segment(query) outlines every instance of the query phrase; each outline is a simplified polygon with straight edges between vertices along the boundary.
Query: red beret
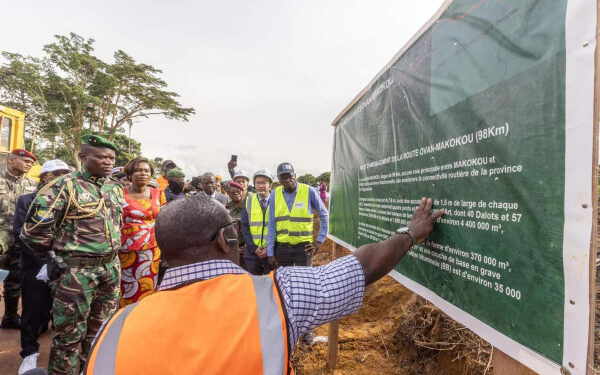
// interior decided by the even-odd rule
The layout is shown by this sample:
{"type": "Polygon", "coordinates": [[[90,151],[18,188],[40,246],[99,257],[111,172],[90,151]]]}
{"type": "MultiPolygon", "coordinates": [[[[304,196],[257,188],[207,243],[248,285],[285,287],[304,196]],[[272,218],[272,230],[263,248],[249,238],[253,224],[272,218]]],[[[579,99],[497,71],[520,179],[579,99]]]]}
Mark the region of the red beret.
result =
{"type": "Polygon", "coordinates": [[[239,190],[243,190],[243,186],[238,183],[234,182],[235,181],[230,181],[229,183],[229,187],[233,187],[232,186],[241,189],[239,190]]]}
{"type": "Polygon", "coordinates": [[[11,154],[22,157],[28,157],[34,160],[35,161],[37,161],[37,159],[34,154],[31,153],[23,149],[13,149],[11,153],[11,154]]]}

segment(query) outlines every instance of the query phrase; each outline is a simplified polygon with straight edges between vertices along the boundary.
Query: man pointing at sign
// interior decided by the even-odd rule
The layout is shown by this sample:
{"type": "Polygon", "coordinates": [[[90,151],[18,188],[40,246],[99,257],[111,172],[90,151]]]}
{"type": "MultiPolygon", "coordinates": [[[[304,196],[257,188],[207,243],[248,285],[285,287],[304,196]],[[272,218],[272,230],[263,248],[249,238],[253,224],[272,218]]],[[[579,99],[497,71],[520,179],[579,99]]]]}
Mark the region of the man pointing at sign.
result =
{"type": "Polygon", "coordinates": [[[101,374],[251,374],[291,374],[290,355],[299,337],[318,326],[356,312],[362,303],[365,286],[386,275],[416,243],[424,241],[438,218],[444,214],[443,210],[432,213],[432,200],[423,198],[410,223],[385,241],[362,246],[352,254],[318,267],[281,267],[265,276],[253,276],[239,267],[239,252],[236,233],[230,216],[222,205],[205,197],[188,197],[173,202],[161,211],[156,222],[156,236],[165,258],[172,267],[167,271],[159,292],[116,313],[99,334],[84,372],[88,375],[101,374]],[[147,356],[148,348],[153,348],[153,355],[147,356]]]}

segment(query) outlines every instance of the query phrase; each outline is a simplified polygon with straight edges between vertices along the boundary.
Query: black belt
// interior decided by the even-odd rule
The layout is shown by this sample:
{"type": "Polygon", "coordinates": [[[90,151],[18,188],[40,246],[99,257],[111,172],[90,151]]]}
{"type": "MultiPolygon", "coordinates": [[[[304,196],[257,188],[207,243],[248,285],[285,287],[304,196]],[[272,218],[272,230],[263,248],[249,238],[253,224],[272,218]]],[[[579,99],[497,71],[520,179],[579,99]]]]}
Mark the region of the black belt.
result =
{"type": "Polygon", "coordinates": [[[303,242],[296,244],[293,245],[288,243],[276,242],[276,248],[293,248],[304,247],[309,244],[311,244],[311,242],[303,242]]]}
{"type": "Polygon", "coordinates": [[[118,252],[114,252],[100,257],[63,257],[65,264],[72,268],[99,267],[111,262],[116,258],[118,252]]]}

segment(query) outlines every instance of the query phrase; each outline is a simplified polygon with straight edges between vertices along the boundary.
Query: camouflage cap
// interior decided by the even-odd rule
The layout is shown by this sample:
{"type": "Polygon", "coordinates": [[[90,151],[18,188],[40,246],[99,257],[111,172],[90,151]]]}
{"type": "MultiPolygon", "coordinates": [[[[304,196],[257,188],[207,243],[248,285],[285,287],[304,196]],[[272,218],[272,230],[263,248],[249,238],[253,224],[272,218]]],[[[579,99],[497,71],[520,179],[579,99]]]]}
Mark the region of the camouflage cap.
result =
{"type": "Polygon", "coordinates": [[[86,134],[88,135],[83,135],[82,138],[83,144],[87,144],[96,147],[103,148],[107,148],[111,149],[116,152],[118,150],[115,144],[104,138],[100,136],[92,134],[86,134]]]}
{"type": "Polygon", "coordinates": [[[167,173],[167,177],[184,178],[185,178],[185,175],[183,171],[179,168],[173,168],[167,173]]]}

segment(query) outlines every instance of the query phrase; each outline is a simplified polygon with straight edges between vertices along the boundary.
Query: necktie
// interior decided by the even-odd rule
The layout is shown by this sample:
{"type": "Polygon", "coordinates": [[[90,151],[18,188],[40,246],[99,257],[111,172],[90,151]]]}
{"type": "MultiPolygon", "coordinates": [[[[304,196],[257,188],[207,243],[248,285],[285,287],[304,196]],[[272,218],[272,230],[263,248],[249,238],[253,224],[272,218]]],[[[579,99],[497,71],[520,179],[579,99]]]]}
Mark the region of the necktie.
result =
{"type": "Polygon", "coordinates": [[[260,198],[260,203],[263,213],[265,212],[266,208],[266,201],[263,197],[261,200],[260,198]]]}

